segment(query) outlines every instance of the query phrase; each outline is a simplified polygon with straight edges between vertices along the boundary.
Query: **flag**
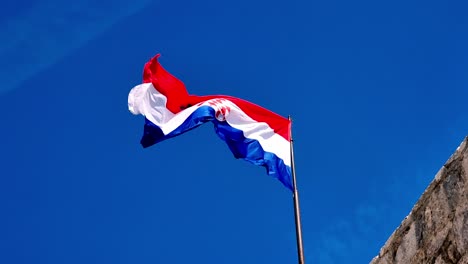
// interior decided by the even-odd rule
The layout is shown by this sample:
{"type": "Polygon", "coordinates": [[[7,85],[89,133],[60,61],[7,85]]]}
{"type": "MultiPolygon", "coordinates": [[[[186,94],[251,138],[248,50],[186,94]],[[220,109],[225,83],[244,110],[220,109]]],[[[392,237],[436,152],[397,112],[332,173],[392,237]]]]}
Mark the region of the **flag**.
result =
{"type": "Polygon", "coordinates": [[[250,102],[234,97],[222,95],[197,96],[188,94],[184,84],[178,79],[165,70],[158,61],[159,53],[144,65],[143,83],[134,87],[130,92],[128,98],[129,111],[136,115],[140,114],[145,116],[144,132],[141,141],[142,146],[146,148],[154,144],[181,134],[197,127],[207,122],[213,123],[217,135],[225,141],[236,158],[245,160],[257,165],[265,167],[268,174],[278,179],[288,188],[292,191],[291,159],[290,154],[290,131],[291,123],[288,119],[250,102]]]}

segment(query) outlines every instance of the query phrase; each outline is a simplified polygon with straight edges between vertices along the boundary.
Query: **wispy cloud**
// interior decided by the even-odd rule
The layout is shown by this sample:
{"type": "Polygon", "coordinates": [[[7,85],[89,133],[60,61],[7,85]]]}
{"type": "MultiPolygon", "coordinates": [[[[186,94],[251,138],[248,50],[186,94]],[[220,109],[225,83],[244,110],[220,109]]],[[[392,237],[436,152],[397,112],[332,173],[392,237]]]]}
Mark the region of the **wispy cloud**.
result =
{"type": "MultiPolygon", "coordinates": [[[[338,263],[366,263],[370,262],[372,258],[378,254],[380,249],[384,244],[386,240],[409,212],[416,200],[407,199],[410,197],[417,198],[419,194],[414,194],[415,190],[428,184],[421,181],[421,171],[413,171],[410,175],[395,175],[391,176],[385,181],[375,182],[371,184],[371,189],[368,194],[368,199],[356,205],[350,214],[344,215],[341,218],[332,220],[328,225],[323,227],[320,233],[314,237],[306,251],[308,259],[315,263],[321,264],[338,263]]],[[[306,238],[310,236],[305,234],[306,238]]]]}
{"type": "Polygon", "coordinates": [[[109,1],[98,1],[86,0],[73,2],[48,0],[50,1],[38,1],[35,6],[30,7],[9,20],[4,21],[0,26],[0,72],[0,94],[13,89],[32,76],[52,65],[71,52],[83,45],[103,32],[112,25],[121,19],[137,12],[148,5],[151,1],[145,0],[125,1],[121,0],[109,1]]]}
{"type": "MultiPolygon", "coordinates": [[[[364,203],[357,207],[352,216],[345,216],[341,219],[338,219],[326,226],[316,239],[312,244],[311,252],[308,252],[308,258],[313,262],[322,264],[341,263],[361,263],[363,259],[362,253],[371,246],[375,246],[376,242],[369,239],[375,236],[379,225],[384,219],[385,212],[382,207],[376,206],[369,203],[364,203]]],[[[375,255],[378,254],[378,250],[376,250],[375,255]]]]}

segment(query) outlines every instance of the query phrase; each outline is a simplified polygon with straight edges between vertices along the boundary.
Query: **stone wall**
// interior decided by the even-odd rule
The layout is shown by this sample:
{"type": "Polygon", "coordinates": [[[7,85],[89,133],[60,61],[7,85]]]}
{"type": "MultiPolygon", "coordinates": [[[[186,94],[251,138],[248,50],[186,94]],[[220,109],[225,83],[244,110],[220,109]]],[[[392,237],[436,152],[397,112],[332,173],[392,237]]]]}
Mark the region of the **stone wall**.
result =
{"type": "Polygon", "coordinates": [[[389,238],[376,257],[372,260],[370,264],[449,264],[468,264],[468,147],[468,136],[438,173],[433,181],[425,191],[413,208],[411,212],[389,238]]]}

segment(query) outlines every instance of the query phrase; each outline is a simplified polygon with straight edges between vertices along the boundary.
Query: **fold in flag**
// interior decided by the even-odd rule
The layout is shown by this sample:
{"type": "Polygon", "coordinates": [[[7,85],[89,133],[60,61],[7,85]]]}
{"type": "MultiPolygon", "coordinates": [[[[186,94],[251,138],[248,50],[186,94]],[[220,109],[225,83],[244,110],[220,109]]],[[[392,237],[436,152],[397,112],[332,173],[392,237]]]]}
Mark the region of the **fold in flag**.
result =
{"type": "Polygon", "coordinates": [[[206,122],[212,122],[218,136],[225,141],[236,158],[248,161],[256,165],[263,166],[267,169],[267,173],[281,181],[286,187],[292,190],[291,162],[290,151],[290,128],[291,124],[289,120],[257,105],[241,99],[225,95],[197,96],[188,94],[184,84],[178,79],[165,70],[158,62],[159,53],[144,65],[143,83],[133,88],[130,92],[128,98],[129,111],[136,115],[140,114],[145,116],[144,132],[141,143],[145,148],[169,138],[174,137],[197,127],[206,122]]]}

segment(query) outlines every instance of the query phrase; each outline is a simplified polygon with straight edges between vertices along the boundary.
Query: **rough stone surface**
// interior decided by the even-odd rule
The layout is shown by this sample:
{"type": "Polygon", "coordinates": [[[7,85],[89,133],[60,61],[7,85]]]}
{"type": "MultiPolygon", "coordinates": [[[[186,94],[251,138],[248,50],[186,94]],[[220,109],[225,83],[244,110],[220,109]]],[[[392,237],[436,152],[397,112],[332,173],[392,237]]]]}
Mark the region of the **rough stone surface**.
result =
{"type": "Polygon", "coordinates": [[[468,136],[437,174],[434,180],[425,191],[413,208],[410,214],[406,217],[381,249],[378,255],[370,262],[373,264],[468,264],[468,136]]]}

